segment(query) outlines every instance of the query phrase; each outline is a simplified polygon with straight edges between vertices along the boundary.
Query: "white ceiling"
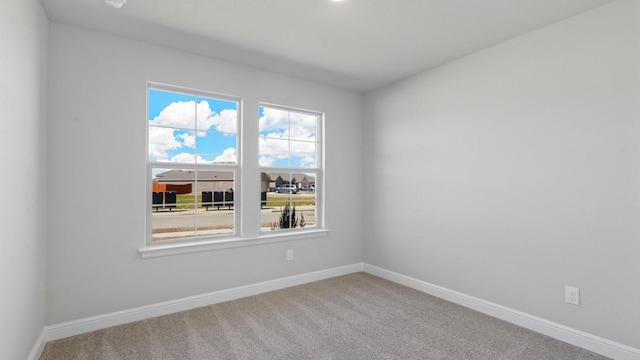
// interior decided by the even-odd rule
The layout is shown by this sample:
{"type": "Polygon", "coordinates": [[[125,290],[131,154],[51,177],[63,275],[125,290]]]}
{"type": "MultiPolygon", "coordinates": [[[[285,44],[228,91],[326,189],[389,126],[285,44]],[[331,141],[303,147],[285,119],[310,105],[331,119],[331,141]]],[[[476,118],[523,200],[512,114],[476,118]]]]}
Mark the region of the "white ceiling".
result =
{"type": "Polygon", "coordinates": [[[41,0],[50,19],[157,44],[357,91],[367,91],[589,10],[613,0],[347,0],[337,3],[326,0],[130,0],[120,9],[111,8],[101,0],[41,0]]]}

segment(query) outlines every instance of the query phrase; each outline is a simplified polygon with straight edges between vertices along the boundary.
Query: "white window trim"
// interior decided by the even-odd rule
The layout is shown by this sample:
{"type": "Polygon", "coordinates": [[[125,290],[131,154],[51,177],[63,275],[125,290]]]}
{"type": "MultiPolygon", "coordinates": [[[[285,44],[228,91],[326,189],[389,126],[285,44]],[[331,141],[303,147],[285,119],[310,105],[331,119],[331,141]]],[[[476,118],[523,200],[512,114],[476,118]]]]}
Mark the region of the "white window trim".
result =
{"type": "MultiPolygon", "coordinates": [[[[150,163],[148,159],[148,146],[145,150],[145,160],[147,173],[145,182],[146,190],[146,226],[144,246],[137,251],[143,259],[227,249],[317,238],[329,236],[330,230],[326,228],[324,212],[325,205],[324,188],[324,156],[325,152],[324,133],[324,126],[325,114],[321,112],[260,102],[256,106],[263,106],[318,115],[317,133],[320,150],[317,154],[319,167],[312,169],[317,175],[320,186],[316,186],[316,226],[304,229],[282,229],[272,232],[261,231],[258,223],[258,232],[256,236],[244,236],[245,230],[243,224],[244,215],[241,203],[249,199],[242,200],[247,189],[243,185],[247,180],[242,178],[243,166],[242,161],[243,145],[246,141],[246,135],[243,130],[244,106],[242,98],[212,92],[153,82],[147,82],[147,98],[149,88],[193,95],[237,102],[239,118],[237,148],[236,146],[237,161],[236,165],[220,165],[221,170],[234,171],[236,192],[234,211],[235,227],[235,234],[231,235],[210,237],[195,238],[191,240],[182,240],[155,242],[151,242],[151,215],[152,205],[150,188],[152,179],[150,173],[152,167],[167,167],[184,168],[184,166],[167,163],[150,163]]],[[[260,202],[259,191],[255,195],[256,202],[260,202]]],[[[145,136],[148,145],[148,125],[145,136]]],[[[147,122],[148,120],[148,98],[147,100],[147,122]]],[[[259,167],[258,173],[262,172],[263,167],[259,167]]]]}
{"type": "MultiPolygon", "coordinates": [[[[316,155],[316,162],[319,166],[310,169],[302,168],[260,167],[260,172],[295,172],[300,173],[311,172],[316,173],[316,184],[315,188],[316,200],[316,225],[307,229],[298,229],[299,232],[311,232],[315,230],[321,231],[325,229],[324,216],[324,205],[325,201],[324,194],[324,167],[325,169],[324,158],[325,145],[324,140],[324,132],[325,112],[315,111],[293,107],[261,102],[258,107],[266,107],[280,110],[300,113],[317,116],[318,118],[316,125],[316,142],[320,148],[316,155]]],[[[260,230],[258,235],[265,236],[269,236],[271,231],[266,231],[260,230]]],[[[285,229],[279,229],[278,232],[287,231],[292,231],[285,229]]]]}
{"type": "Polygon", "coordinates": [[[197,241],[148,246],[138,250],[142,258],[151,258],[167,256],[228,249],[242,247],[261,245],[282,242],[294,241],[324,237],[328,235],[330,231],[326,229],[317,229],[315,228],[311,230],[293,231],[295,230],[279,232],[278,234],[268,235],[263,234],[257,237],[247,238],[230,238],[205,241],[199,240],[197,241]]]}

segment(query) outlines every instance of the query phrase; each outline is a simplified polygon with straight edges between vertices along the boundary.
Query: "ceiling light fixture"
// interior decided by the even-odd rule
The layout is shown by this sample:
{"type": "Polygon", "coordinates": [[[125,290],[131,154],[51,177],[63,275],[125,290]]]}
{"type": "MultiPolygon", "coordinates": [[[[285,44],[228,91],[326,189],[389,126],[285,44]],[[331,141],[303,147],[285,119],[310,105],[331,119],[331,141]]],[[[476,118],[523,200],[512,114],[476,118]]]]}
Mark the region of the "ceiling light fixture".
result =
{"type": "Polygon", "coordinates": [[[126,0],[105,0],[105,3],[110,6],[114,8],[120,8],[125,4],[126,0]]]}
{"type": "Polygon", "coordinates": [[[336,2],[341,2],[345,0],[331,0],[329,1],[336,2]]]}

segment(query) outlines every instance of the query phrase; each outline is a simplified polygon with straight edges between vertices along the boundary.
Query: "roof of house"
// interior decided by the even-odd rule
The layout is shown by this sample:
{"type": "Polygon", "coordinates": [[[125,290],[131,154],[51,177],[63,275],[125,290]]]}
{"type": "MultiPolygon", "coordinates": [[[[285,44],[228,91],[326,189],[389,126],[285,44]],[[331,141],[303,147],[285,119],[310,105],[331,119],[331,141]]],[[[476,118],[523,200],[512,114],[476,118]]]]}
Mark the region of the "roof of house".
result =
{"type": "Polygon", "coordinates": [[[270,179],[270,181],[277,181],[278,177],[279,178],[283,179],[281,180],[287,182],[290,180],[288,179],[294,180],[294,182],[302,182],[305,177],[308,182],[314,182],[315,178],[312,176],[307,174],[297,173],[268,173],[268,175],[270,179]]]}
{"type": "MultiPolygon", "coordinates": [[[[169,170],[155,175],[154,182],[195,181],[196,176],[196,172],[191,170],[169,170]]],[[[201,170],[197,172],[198,181],[234,181],[233,171],[223,171],[201,170]]]]}

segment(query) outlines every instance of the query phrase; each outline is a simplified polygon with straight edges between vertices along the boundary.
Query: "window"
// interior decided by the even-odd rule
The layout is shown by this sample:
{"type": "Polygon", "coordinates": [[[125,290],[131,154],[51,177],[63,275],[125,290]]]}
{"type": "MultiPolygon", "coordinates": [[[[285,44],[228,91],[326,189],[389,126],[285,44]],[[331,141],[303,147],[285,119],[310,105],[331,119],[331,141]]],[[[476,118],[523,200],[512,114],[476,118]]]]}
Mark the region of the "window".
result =
{"type": "Polygon", "coordinates": [[[147,88],[147,234],[146,247],[140,250],[142,257],[152,257],[323,236],[328,233],[322,222],[322,132],[323,114],[315,112],[255,103],[258,119],[249,119],[241,127],[242,111],[242,100],[236,97],[154,83],[148,83],[147,88]],[[251,151],[242,158],[243,146],[251,151]],[[247,130],[259,136],[246,136],[247,130]]]}
{"type": "Polygon", "coordinates": [[[322,114],[268,105],[264,105],[259,108],[259,162],[261,170],[262,193],[261,202],[261,228],[262,232],[309,228],[317,227],[321,224],[317,207],[318,192],[321,176],[321,143],[319,138],[322,114]]]}
{"type": "Polygon", "coordinates": [[[238,138],[240,103],[239,99],[221,95],[154,84],[149,84],[147,91],[147,118],[148,152],[147,171],[149,195],[147,244],[216,236],[232,236],[237,234],[238,214],[234,193],[238,175],[238,138]]]}

